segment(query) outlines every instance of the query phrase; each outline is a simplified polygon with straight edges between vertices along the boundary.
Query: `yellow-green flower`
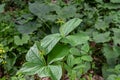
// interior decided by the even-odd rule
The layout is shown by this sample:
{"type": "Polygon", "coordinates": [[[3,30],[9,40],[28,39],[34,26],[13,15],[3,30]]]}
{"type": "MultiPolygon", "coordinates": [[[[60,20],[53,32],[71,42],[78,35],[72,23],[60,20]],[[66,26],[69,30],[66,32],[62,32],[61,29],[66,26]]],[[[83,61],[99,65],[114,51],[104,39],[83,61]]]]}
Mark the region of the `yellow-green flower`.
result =
{"type": "Polygon", "coordinates": [[[5,53],[5,50],[4,49],[0,49],[0,54],[5,53]]]}
{"type": "Polygon", "coordinates": [[[3,57],[1,54],[0,56],[1,60],[3,57]]]}
{"type": "Polygon", "coordinates": [[[6,64],[7,62],[6,61],[2,61],[2,64],[6,64]]]}
{"type": "Polygon", "coordinates": [[[41,49],[40,54],[44,55],[46,53],[44,52],[46,51],[42,50],[41,49]]]}
{"type": "Polygon", "coordinates": [[[64,24],[66,22],[64,20],[59,18],[56,22],[58,24],[64,24]]]}

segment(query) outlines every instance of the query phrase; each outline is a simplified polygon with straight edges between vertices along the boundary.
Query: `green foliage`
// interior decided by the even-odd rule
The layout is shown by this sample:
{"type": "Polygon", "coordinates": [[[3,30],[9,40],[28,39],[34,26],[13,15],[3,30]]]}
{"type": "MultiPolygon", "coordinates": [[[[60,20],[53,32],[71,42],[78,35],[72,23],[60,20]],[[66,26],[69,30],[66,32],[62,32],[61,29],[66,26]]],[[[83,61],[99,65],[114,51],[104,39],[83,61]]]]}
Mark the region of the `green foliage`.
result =
{"type": "Polygon", "coordinates": [[[69,47],[67,45],[63,45],[59,44],[54,47],[56,48],[53,48],[53,49],[48,56],[48,63],[50,64],[57,61],[62,60],[63,60],[63,58],[69,54],[69,47]]]}
{"type": "MultiPolygon", "coordinates": [[[[63,66],[59,64],[55,65],[52,65],[52,63],[56,61],[63,60],[64,57],[68,55],[69,51],[69,47],[66,45],[67,46],[63,45],[56,45],[62,37],[60,36],[63,34],[58,33],[56,34],[52,34],[47,36],[41,40],[41,44],[40,45],[36,44],[31,48],[30,49],[27,54],[26,56],[26,60],[29,61],[25,63],[23,67],[20,71],[20,72],[25,73],[29,75],[38,74],[39,77],[49,77],[54,80],[60,80],[60,79],[62,75],[62,67],[60,66],[63,66]],[[45,60],[44,55],[47,56],[48,56],[47,63],[45,60]],[[42,48],[38,48],[39,45],[42,48]],[[58,73],[59,73],[59,75],[55,74],[58,73]],[[55,49],[54,47],[55,45],[55,49]]],[[[64,25],[67,24],[66,28],[67,27],[69,28],[68,22],[72,21],[73,22],[77,21],[75,20],[77,19],[73,19],[71,20],[64,24],[64,25]]],[[[75,23],[73,23],[69,26],[74,27],[75,23]]],[[[73,30],[68,31],[70,32],[73,30]]],[[[78,24],[77,22],[76,24],[78,24]]],[[[64,32],[66,32],[65,30],[64,32]]]]}
{"type": "Polygon", "coordinates": [[[60,34],[56,33],[57,34],[52,34],[45,37],[41,42],[41,46],[46,49],[47,52],[45,53],[48,54],[58,42],[61,38],[60,34]]]}
{"type": "Polygon", "coordinates": [[[102,43],[110,41],[110,36],[109,38],[110,32],[100,33],[102,34],[100,34],[96,32],[97,33],[93,33],[93,40],[97,43],[102,43]]]}
{"type": "Polygon", "coordinates": [[[5,4],[1,4],[0,7],[0,13],[4,12],[4,10],[5,4]]]}
{"type": "Polygon", "coordinates": [[[77,27],[82,21],[81,19],[76,18],[74,19],[73,19],[68,22],[60,27],[60,32],[62,36],[66,36],[67,35],[77,27]]]}
{"type": "Polygon", "coordinates": [[[67,40],[66,39],[67,42],[65,43],[68,43],[72,45],[73,46],[75,46],[86,43],[89,39],[89,36],[88,36],[83,33],[78,33],[76,34],[67,36],[66,38],[67,40]]]}
{"type": "Polygon", "coordinates": [[[120,61],[120,16],[120,0],[91,0],[93,1],[87,0],[23,0],[0,0],[0,15],[1,19],[0,20],[0,64],[1,64],[0,68],[4,68],[4,77],[1,79],[7,79],[6,74],[13,80],[17,80],[17,78],[24,80],[27,76],[29,80],[33,76],[42,78],[47,77],[53,80],[61,80],[59,79],[65,80],[66,75],[70,80],[85,80],[86,76],[90,78],[96,74],[101,75],[106,80],[120,80],[120,73],[119,69],[120,61]],[[25,76],[19,75],[15,76],[16,72],[22,72],[25,76]],[[93,73],[90,72],[93,71],[93,73]]]}
{"type": "Polygon", "coordinates": [[[24,35],[26,34],[22,35],[22,36],[21,40],[19,36],[14,36],[14,41],[16,45],[23,45],[24,43],[28,43],[29,37],[29,35],[24,35]]]}

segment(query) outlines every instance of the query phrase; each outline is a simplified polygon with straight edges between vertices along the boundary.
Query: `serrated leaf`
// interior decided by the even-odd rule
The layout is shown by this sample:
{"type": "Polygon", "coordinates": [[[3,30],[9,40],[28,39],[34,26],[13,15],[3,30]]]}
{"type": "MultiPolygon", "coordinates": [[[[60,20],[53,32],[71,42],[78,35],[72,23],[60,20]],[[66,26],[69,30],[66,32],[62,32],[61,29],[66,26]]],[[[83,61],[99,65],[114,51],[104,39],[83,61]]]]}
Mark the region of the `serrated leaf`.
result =
{"type": "Polygon", "coordinates": [[[114,71],[118,74],[120,74],[120,64],[118,64],[117,66],[116,64],[114,71]]]}
{"type": "Polygon", "coordinates": [[[109,75],[107,79],[108,80],[117,80],[116,77],[117,79],[117,75],[112,74],[114,75],[109,75]]]}
{"type": "Polygon", "coordinates": [[[34,2],[36,3],[29,3],[29,10],[35,15],[39,17],[45,16],[45,14],[49,13],[50,9],[48,5],[37,3],[39,2],[34,2]]]}
{"type": "Polygon", "coordinates": [[[52,34],[47,36],[41,40],[41,46],[46,49],[46,54],[48,54],[58,42],[61,38],[60,34],[58,33],[54,34],[52,34]]]}
{"type": "Polygon", "coordinates": [[[102,51],[103,51],[105,58],[106,56],[107,62],[110,66],[114,66],[116,63],[117,58],[120,54],[119,55],[120,51],[120,48],[116,46],[112,47],[109,45],[107,45],[105,44],[102,51]]]}
{"type": "Polygon", "coordinates": [[[27,43],[30,38],[29,35],[24,34],[24,36],[23,34],[21,39],[19,36],[14,36],[14,41],[16,45],[22,45],[26,43],[27,43]]]}
{"type": "Polygon", "coordinates": [[[61,9],[61,11],[57,12],[58,16],[60,16],[62,18],[67,18],[67,19],[71,17],[74,17],[76,15],[76,11],[77,11],[76,7],[72,5],[68,6],[66,6],[61,9]],[[68,14],[69,13],[71,14],[68,14]]]}
{"type": "Polygon", "coordinates": [[[87,43],[89,39],[89,36],[88,36],[83,33],[78,33],[76,34],[67,36],[66,38],[66,40],[67,38],[66,43],[72,44],[70,45],[75,46],[82,44],[87,43]]]}
{"type": "Polygon", "coordinates": [[[103,49],[104,55],[106,58],[117,58],[120,54],[116,52],[117,47],[116,49],[116,47],[111,47],[108,45],[104,45],[103,49]]]}
{"type": "Polygon", "coordinates": [[[67,54],[68,56],[69,51],[69,47],[66,45],[59,44],[57,45],[56,45],[53,49],[48,55],[48,63],[50,64],[56,61],[62,60],[67,54]]]}
{"type": "Polygon", "coordinates": [[[75,18],[70,20],[60,27],[60,32],[62,36],[66,36],[67,35],[77,27],[78,27],[78,26],[82,21],[82,20],[78,18],[75,18]]]}
{"type": "Polygon", "coordinates": [[[111,29],[113,30],[114,34],[114,36],[112,38],[114,42],[115,45],[120,44],[120,29],[116,28],[111,29]]]}
{"type": "Polygon", "coordinates": [[[22,36],[22,41],[25,43],[27,43],[30,38],[30,36],[25,34],[22,36]]]}
{"type": "Polygon", "coordinates": [[[34,31],[37,30],[38,27],[41,27],[41,24],[37,24],[36,22],[28,22],[28,23],[17,25],[15,26],[20,33],[25,34],[30,34],[34,31]]]}
{"type": "Polygon", "coordinates": [[[4,10],[5,4],[0,4],[0,13],[4,12],[4,10]]]}
{"type": "Polygon", "coordinates": [[[19,36],[14,36],[14,43],[17,45],[22,45],[23,43],[22,44],[21,40],[19,36]]]}
{"type": "Polygon", "coordinates": [[[106,3],[102,5],[103,8],[112,9],[120,9],[120,5],[118,4],[108,3],[106,3]]]}
{"type": "Polygon", "coordinates": [[[102,43],[110,41],[111,37],[110,39],[110,32],[100,33],[95,33],[97,32],[93,33],[93,40],[97,43],[102,43]]]}
{"type": "Polygon", "coordinates": [[[120,3],[120,0],[109,0],[113,3],[120,3]]]}
{"type": "Polygon", "coordinates": [[[103,20],[100,19],[96,21],[98,22],[95,23],[95,28],[99,30],[104,30],[105,31],[108,27],[109,29],[109,25],[103,20]]]}
{"type": "Polygon", "coordinates": [[[53,20],[57,19],[57,16],[53,14],[50,13],[53,11],[57,13],[58,12],[59,14],[61,7],[55,4],[50,3],[46,5],[45,3],[38,3],[37,1],[33,3],[29,3],[29,9],[34,15],[38,16],[38,18],[47,20],[51,21],[55,21],[53,20]]]}

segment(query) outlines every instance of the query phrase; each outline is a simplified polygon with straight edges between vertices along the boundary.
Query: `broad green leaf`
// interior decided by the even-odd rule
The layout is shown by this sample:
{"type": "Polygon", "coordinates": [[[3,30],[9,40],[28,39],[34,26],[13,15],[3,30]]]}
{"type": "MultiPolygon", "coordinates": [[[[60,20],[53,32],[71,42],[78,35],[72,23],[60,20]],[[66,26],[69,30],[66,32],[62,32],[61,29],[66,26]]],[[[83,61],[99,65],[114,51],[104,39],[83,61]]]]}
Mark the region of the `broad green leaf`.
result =
{"type": "Polygon", "coordinates": [[[53,80],[60,80],[62,76],[62,67],[59,65],[49,65],[50,71],[51,71],[52,79],[53,80]]]}
{"type": "Polygon", "coordinates": [[[47,54],[51,51],[61,38],[60,34],[58,33],[54,34],[52,34],[47,36],[41,40],[41,46],[46,49],[47,52],[45,53],[47,54]]]}
{"type": "Polygon", "coordinates": [[[78,27],[78,26],[82,21],[82,20],[78,18],[76,18],[69,20],[67,23],[63,24],[60,28],[60,32],[62,36],[66,36],[67,35],[77,27],[78,27]]]}
{"type": "Polygon", "coordinates": [[[76,33],[78,34],[70,35],[66,37],[67,39],[66,43],[68,43],[72,45],[72,46],[76,46],[82,44],[87,43],[89,39],[89,36],[88,36],[83,33],[76,33]]]}
{"type": "Polygon", "coordinates": [[[60,80],[60,79],[62,75],[62,70],[61,66],[57,65],[51,65],[45,66],[41,66],[35,63],[32,63],[28,62],[24,64],[22,70],[21,68],[19,72],[25,73],[27,75],[31,75],[38,74],[38,76],[42,78],[45,77],[49,77],[53,80],[60,80]],[[58,74],[59,74],[59,75],[58,76],[58,74]]]}
{"type": "Polygon", "coordinates": [[[100,33],[98,33],[94,32],[93,35],[93,40],[97,43],[102,43],[110,41],[111,37],[110,39],[110,32],[100,33]]]}
{"type": "MultiPolygon", "coordinates": [[[[41,69],[42,66],[36,63],[29,62],[25,62],[27,63],[24,63],[22,68],[17,72],[20,72],[25,73],[27,75],[32,75],[36,74],[39,69],[41,69]]],[[[34,62],[34,61],[33,60],[33,62],[34,62]]]]}
{"type": "Polygon", "coordinates": [[[17,45],[22,45],[26,43],[27,43],[30,38],[29,35],[23,34],[21,39],[19,36],[14,36],[14,43],[17,45]]]}
{"type": "Polygon", "coordinates": [[[38,68],[37,74],[38,72],[38,76],[42,78],[43,77],[51,77],[52,80],[60,80],[62,75],[62,67],[59,65],[47,65],[49,66],[45,66],[39,69],[38,68]]]}
{"type": "Polygon", "coordinates": [[[93,60],[91,56],[87,55],[85,55],[81,57],[82,60],[87,61],[92,61],[93,60]]]}
{"type": "Polygon", "coordinates": [[[53,48],[53,49],[48,55],[48,63],[50,64],[56,61],[62,60],[67,54],[68,56],[69,51],[69,47],[67,45],[59,44],[57,45],[53,48]]]}
{"type": "Polygon", "coordinates": [[[50,71],[50,70],[49,66],[45,66],[41,67],[41,68],[37,70],[38,76],[42,78],[45,77],[50,77],[51,76],[50,71]]]}
{"type": "Polygon", "coordinates": [[[52,80],[60,80],[60,79],[62,75],[62,70],[61,66],[57,65],[45,65],[44,59],[42,55],[41,54],[40,49],[39,51],[38,46],[41,46],[39,45],[35,44],[33,45],[35,46],[31,47],[26,56],[26,59],[27,61],[20,70],[19,72],[25,73],[27,75],[31,75],[38,74],[38,76],[42,78],[43,77],[51,77],[52,80]]]}
{"type": "Polygon", "coordinates": [[[0,13],[4,12],[4,10],[5,4],[0,4],[0,13]]]}
{"type": "Polygon", "coordinates": [[[25,63],[23,67],[19,72],[25,73],[27,75],[31,75],[38,74],[38,76],[42,78],[45,77],[51,77],[52,79],[53,80],[60,80],[60,79],[62,75],[62,70],[61,66],[57,65],[58,66],[53,65],[45,66],[42,67],[37,64],[37,65],[33,63],[25,63]],[[59,75],[58,76],[58,74],[59,74],[59,75]]]}
{"type": "MultiPolygon", "coordinates": [[[[34,44],[30,49],[27,54],[26,56],[26,60],[29,62],[34,63],[36,63],[41,66],[45,65],[44,59],[41,52],[38,48],[37,44],[34,44]]],[[[39,44],[39,46],[40,46],[40,45],[39,44]]]]}

